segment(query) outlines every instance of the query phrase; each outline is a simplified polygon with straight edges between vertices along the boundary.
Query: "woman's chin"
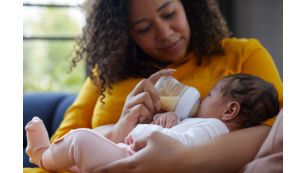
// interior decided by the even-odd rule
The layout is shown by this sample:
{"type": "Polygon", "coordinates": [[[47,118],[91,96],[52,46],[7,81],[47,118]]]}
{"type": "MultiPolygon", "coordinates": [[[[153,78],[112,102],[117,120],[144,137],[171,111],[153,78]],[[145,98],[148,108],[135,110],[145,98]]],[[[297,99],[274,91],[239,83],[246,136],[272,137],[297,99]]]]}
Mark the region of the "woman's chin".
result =
{"type": "Polygon", "coordinates": [[[183,54],[183,55],[171,57],[171,59],[167,62],[174,63],[178,63],[184,60],[185,60],[186,56],[185,58],[185,54],[183,54]]]}
{"type": "Polygon", "coordinates": [[[163,57],[158,60],[165,63],[175,63],[179,62],[184,59],[185,59],[186,53],[184,52],[177,52],[173,54],[165,54],[162,56],[163,57]]]}

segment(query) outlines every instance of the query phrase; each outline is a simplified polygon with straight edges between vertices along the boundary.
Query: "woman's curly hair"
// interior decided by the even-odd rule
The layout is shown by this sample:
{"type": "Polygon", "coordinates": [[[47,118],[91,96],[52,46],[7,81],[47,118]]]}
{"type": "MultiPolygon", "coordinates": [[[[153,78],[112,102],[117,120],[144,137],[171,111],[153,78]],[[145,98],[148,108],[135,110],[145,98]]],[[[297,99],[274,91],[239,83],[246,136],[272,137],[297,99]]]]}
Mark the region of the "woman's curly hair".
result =
{"type": "MultiPolygon", "coordinates": [[[[92,3],[87,9],[86,24],[83,29],[82,35],[76,38],[76,53],[72,60],[71,69],[81,60],[86,60],[88,73],[93,82],[100,88],[101,102],[105,96],[103,95],[107,88],[111,89],[113,83],[131,77],[146,77],[159,70],[160,66],[158,66],[156,61],[140,49],[132,39],[129,33],[128,14],[128,0],[88,0],[92,3]]],[[[224,53],[220,43],[222,39],[228,37],[228,31],[227,26],[219,10],[218,5],[214,0],[181,0],[184,7],[191,31],[190,43],[187,51],[193,51],[197,59],[197,64],[201,64],[204,59],[208,60],[211,55],[220,54],[224,53]]]]}

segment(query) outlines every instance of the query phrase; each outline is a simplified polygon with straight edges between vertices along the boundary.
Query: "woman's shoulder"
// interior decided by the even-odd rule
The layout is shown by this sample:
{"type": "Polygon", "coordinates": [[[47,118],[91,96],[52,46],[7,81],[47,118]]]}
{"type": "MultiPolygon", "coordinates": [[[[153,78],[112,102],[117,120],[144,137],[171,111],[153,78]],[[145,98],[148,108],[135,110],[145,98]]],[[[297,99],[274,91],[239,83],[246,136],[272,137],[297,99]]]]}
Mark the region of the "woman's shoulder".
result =
{"type": "Polygon", "coordinates": [[[260,44],[259,40],[255,38],[242,38],[230,37],[228,38],[224,38],[222,41],[223,44],[228,45],[238,45],[253,44],[260,44]]]}
{"type": "Polygon", "coordinates": [[[254,38],[237,38],[233,37],[231,38],[226,38],[222,40],[222,45],[226,50],[235,49],[241,49],[262,48],[263,46],[261,44],[258,39],[254,38]]]}

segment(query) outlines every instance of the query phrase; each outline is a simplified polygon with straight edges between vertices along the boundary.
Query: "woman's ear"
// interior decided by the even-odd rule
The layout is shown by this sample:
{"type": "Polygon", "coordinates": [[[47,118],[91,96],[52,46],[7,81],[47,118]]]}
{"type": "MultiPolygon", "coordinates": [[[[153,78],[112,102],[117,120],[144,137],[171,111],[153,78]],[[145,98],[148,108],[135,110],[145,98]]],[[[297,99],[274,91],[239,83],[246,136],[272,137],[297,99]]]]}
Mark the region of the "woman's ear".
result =
{"type": "Polygon", "coordinates": [[[225,109],[221,117],[221,120],[224,121],[229,121],[233,119],[239,114],[240,110],[240,104],[236,101],[229,101],[226,105],[225,109]]]}

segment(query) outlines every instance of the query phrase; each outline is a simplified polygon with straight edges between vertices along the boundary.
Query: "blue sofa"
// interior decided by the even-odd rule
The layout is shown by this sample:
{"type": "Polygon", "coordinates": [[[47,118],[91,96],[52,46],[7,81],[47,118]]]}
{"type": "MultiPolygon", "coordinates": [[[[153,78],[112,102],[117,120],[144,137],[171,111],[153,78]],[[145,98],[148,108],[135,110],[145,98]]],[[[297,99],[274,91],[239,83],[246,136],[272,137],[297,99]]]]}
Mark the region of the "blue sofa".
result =
{"type": "Polygon", "coordinates": [[[66,110],[76,98],[76,94],[60,93],[26,93],[23,97],[23,167],[37,167],[30,163],[28,157],[25,152],[25,149],[27,145],[26,136],[24,128],[27,123],[33,118],[31,117],[37,116],[41,118],[45,124],[50,137],[55,132],[63,118],[63,116],[66,110]]]}

